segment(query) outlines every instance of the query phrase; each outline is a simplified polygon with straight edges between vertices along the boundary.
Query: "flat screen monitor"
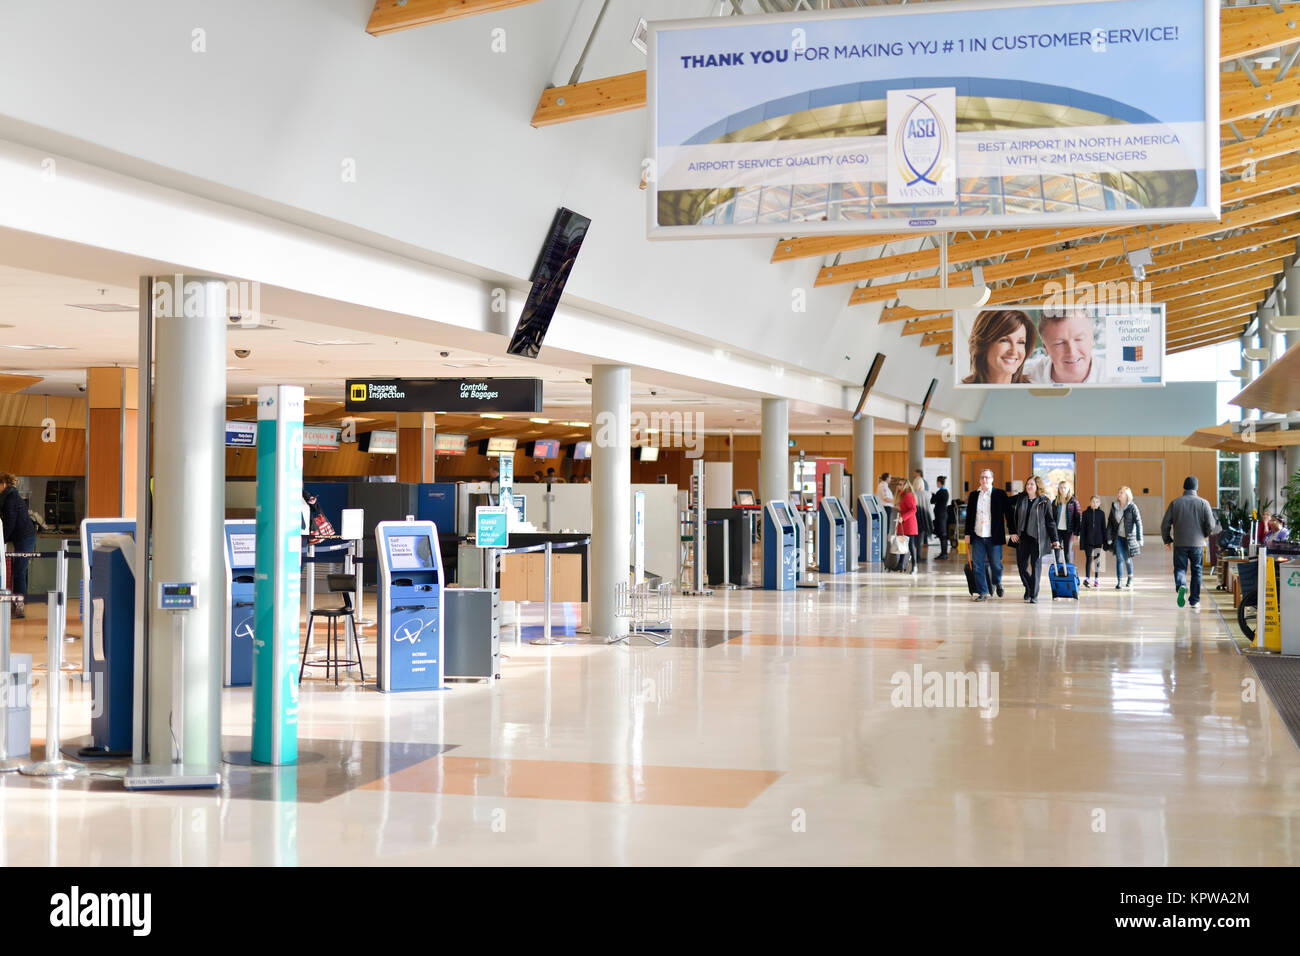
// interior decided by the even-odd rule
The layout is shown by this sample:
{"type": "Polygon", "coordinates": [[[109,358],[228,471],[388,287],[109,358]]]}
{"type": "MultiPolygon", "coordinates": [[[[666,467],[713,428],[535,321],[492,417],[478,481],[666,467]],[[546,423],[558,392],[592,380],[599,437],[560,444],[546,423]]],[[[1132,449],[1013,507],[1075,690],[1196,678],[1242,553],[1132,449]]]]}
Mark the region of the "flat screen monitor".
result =
{"type": "Polygon", "coordinates": [[[777,501],[772,503],[771,506],[783,530],[793,530],[793,524],[788,511],[784,502],[777,501]]]}
{"type": "Polygon", "coordinates": [[[435,432],[435,454],[461,456],[466,455],[468,435],[435,432]]]}
{"type": "Polygon", "coordinates": [[[586,460],[591,458],[592,450],[592,441],[579,441],[574,444],[572,456],[573,460],[586,460]]]}
{"type": "Polygon", "coordinates": [[[918,419],[916,423],[913,427],[913,431],[919,431],[921,427],[937,386],[938,382],[937,378],[932,380],[923,401],[918,419]]]}
{"type": "Polygon", "coordinates": [[[391,535],[387,538],[388,544],[390,569],[394,571],[403,570],[426,570],[436,567],[431,550],[430,539],[425,535],[391,535]]]}
{"type": "Polygon", "coordinates": [[[232,567],[251,567],[255,566],[256,550],[256,534],[251,532],[230,533],[231,559],[232,567]]]}
{"type": "Polygon", "coordinates": [[[829,511],[832,517],[842,520],[844,519],[844,513],[840,505],[838,498],[832,497],[827,497],[822,499],[826,504],[829,511]]]}
{"type": "Polygon", "coordinates": [[[856,421],[861,417],[869,394],[879,376],[885,358],[884,354],[877,352],[865,379],[862,392],[852,417],[856,421]]]}
{"type": "Polygon", "coordinates": [[[515,453],[517,446],[517,438],[503,437],[492,437],[481,443],[482,453],[488,456],[511,456],[515,453]]]}
{"type": "Polygon", "coordinates": [[[559,457],[559,443],[558,439],[542,439],[532,442],[531,457],[535,459],[549,459],[559,457]]]}
{"type": "MultiPolygon", "coordinates": [[[[92,552],[96,549],[103,538],[109,535],[113,535],[123,533],[118,531],[104,531],[100,532],[93,532],[89,534],[89,538],[90,548],[92,552]]],[[[132,532],[125,532],[127,533],[134,537],[132,532]]]]}
{"type": "Polygon", "coordinates": [[[590,224],[590,219],[561,206],[556,212],[540,252],[531,277],[531,287],[507,350],[508,354],[531,358],[536,358],[590,224]]]}
{"type": "Polygon", "coordinates": [[[659,448],[655,446],[640,446],[638,449],[638,460],[642,462],[654,462],[659,460],[659,448]]]}
{"type": "Polygon", "coordinates": [[[752,506],[756,504],[756,500],[754,492],[749,489],[737,489],[735,494],[737,506],[752,506]]]}

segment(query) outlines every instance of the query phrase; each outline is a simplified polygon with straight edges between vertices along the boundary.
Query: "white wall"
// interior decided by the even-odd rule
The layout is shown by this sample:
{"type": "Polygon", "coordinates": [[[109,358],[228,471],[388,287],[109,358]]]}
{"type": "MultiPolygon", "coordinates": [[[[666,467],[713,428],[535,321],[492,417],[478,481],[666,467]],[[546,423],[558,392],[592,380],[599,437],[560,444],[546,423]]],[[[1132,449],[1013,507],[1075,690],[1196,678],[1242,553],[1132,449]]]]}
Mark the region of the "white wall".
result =
{"type": "MultiPolygon", "coordinates": [[[[0,120],[4,135],[40,148],[59,146],[103,165],[284,218],[325,217],[315,224],[346,235],[357,229],[428,252],[435,260],[475,275],[524,281],[557,204],[591,215],[593,227],[568,287],[574,302],[652,328],[664,328],[850,384],[859,382],[876,350],[890,355],[878,389],[904,401],[919,401],[931,376],[941,379],[932,414],[972,418],[982,398],[952,391],[949,362],[877,320],[879,305],[847,307],[848,286],[811,287],[820,260],[769,265],[773,240],[710,240],[649,243],[644,237],[644,194],[637,188],[646,142],[646,113],[641,111],[536,130],[528,122],[542,89],[551,80],[565,81],[597,5],[555,0],[374,39],[363,32],[372,0],[224,0],[219,4],[154,0],[67,0],[54,12],[45,4],[9,4],[0,9],[0,120]],[[792,291],[806,289],[808,313],[791,312],[792,291]],[[491,52],[491,30],[505,28],[506,53],[491,52]],[[195,29],[205,30],[206,53],[193,52],[195,29]],[[340,173],[355,160],[356,182],[345,182],[340,173]]],[[[645,61],[626,41],[638,17],[701,16],[710,6],[697,0],[615,0],[594,46],[584,79],[641,68],[645,61]]]]}

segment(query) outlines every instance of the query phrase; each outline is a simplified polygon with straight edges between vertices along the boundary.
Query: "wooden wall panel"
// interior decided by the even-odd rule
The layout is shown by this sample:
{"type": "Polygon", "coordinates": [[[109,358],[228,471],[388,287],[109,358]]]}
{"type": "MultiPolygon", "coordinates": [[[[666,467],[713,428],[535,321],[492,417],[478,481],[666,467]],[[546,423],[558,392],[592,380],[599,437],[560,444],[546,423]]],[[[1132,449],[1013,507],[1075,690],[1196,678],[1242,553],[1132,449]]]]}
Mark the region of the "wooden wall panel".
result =
{"type": "Polygon", "coordinates": [[[86,475],[86,517],[113,517],[121,515],[122,418],[120,409],[91,407],[88,412],[88,463],[91,469],[86,475]]]}
{"type": "Polygon", "coordinates": [[[84,475],[86,430],[82,427],[74,428],[56,427],[54,443],[46,443],[41,440],[42,427],[0,427],[0,470],[9,471],[19,476],[62,477],[80,477],[84,475]]]}

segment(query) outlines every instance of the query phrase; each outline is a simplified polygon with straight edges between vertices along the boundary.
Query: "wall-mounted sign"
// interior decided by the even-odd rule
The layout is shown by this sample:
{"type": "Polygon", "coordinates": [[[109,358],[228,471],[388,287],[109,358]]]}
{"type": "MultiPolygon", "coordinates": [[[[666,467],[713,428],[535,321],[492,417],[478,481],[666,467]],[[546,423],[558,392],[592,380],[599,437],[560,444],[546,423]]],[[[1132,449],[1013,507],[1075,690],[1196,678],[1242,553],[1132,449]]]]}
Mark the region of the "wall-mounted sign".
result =
{"type": "Polygon", "coordinates": [[[983,451],[990,451],[994,449],[995,441],[993,436],[980,436],[979,441],[979,448],[983,451]]]}
{"type": "Polygon", "coordinates": [[[457,379],[380,379],[348,380],[346,384],[346,410],[350,412],[375,411],[448,412],[539,412],[543,411],[541,379],[531,378],[457,379]]]}
{"type": "Polygon", "coordinates": [[[444,455],[465,456],[467,449],[467,435],[462,434],[440,433],[435,433],[435,454],[444,455]]]}
{"type": "Polygon", "coordinates": [[[973,0],[959,4],[895,4],[848,10],[651,22],[647,80],[650,156],[657,173],[645,193],[651,238],[895,232],[908,228],[951,230],[1212,220],[1219,216],[1219,3],[1206,0],[1078,0],[1026,3],[1014,0],[973,0]]]}
{"type": "Polygon", "coordinates": [[[338,450],[340,446],[341,434],[341,429],[322,426],[303,426],[303,444],[304,450],[338,450]]]}
{"type": "Polygon", "coordinates": [[[253,422],[227,421],[225,429],[226,436],[225,443],[227,447],[256,447],[256,424],[253,422]]]}
{"type": "Polygon", "coordinates": [[[396,454],[398,449],[397,442],[397,432],[391,431],[375,430],[358,436],[358,446],[360,451],[372,454],[396,454]]]}
{"type": "Polygon", "coordinates": [[[488,439],[482,443],[483,449],[482,453],[489,457],[502,456],[508,456],[512,458],[517,448],[517,438],[496,436],[488,439]]]}

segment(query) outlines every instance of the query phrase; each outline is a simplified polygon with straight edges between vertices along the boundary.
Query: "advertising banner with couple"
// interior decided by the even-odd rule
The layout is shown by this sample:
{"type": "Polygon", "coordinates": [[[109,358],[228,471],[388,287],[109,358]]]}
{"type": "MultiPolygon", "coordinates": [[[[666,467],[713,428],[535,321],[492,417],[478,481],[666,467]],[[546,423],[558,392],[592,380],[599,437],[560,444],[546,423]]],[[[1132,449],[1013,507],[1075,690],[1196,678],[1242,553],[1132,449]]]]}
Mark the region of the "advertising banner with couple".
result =
{"type": "Polygon", "coordinates": [[[1097,305],[1072,307],[1014,306],[955,312],[954,363],[957,387],[999,387],[1018,388],[1163,385],[1164,305],[1097,305]]]}

